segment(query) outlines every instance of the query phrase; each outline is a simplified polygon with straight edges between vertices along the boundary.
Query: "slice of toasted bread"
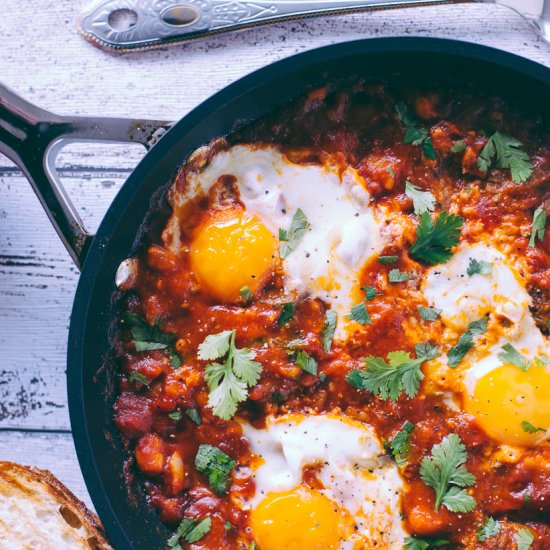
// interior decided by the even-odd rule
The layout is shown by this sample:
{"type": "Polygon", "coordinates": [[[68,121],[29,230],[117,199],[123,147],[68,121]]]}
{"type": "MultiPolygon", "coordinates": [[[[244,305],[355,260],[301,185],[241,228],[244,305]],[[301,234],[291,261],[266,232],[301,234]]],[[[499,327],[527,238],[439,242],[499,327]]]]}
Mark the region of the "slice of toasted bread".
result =
{"type": "Polygon", "coordinates": [[[58,480],[49,471],[23,466],[9,462],[0,462],[0,550],[66,550],[81,549],[105,550],[111,548],[106,539],[101,525],[97,517],[58,480]]]}

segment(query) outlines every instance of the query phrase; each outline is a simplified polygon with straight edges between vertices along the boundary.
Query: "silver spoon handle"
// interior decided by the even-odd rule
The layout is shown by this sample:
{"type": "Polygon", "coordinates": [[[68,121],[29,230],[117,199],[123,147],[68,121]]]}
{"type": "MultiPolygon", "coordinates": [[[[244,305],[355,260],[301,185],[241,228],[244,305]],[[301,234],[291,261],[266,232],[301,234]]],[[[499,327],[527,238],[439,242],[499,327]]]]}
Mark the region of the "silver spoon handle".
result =
{"type": "Polygon", "coordinates": [[[103,0],[82,16],[78,27],[83,36],[98,46],[108,49],[122,51],[151,48],[202,36],[295,18],[327,14],[410,6],[422,6],[436,4],[446,4],[466,2],[476,0],[241,0],[103,0]]]}

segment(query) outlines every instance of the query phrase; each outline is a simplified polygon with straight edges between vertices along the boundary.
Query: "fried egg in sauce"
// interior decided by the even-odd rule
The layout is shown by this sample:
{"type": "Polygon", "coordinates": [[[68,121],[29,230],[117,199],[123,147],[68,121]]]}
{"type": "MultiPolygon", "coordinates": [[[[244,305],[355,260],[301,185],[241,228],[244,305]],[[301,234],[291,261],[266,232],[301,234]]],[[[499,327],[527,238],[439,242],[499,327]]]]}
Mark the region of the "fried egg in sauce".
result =
{"type": "Polygon", "coordinates": [[[480,425],[493,439],[508,445],[535,445],[548,439],[550,427],[550,342],[542,334],[536,325],[529,310],[531,299],[525,287],[525,282],[512,262],[492,246],[482,244],[472,245],[462,244],[448,263],[436,266],[428,272],[423,285],[423,292],[431,305],[442,310],[441,318],[446,327],[443,339],[447,345],[454,345],[469,323],[484,316],[488,316],[487,331],[478,337],[474,346],[451,373],[462,396],[463,408],[475,417],[480,425]],[[492,264],[489,273],[468,275],[468,266],[472,259],[492,264]],[[503,352],[512,345],[523,360],[512,363],[503,352]],[[535,431],[523,428],[525,421],[535,427],[535,431]]]}
{"type": "Polygon", "coordinates": [[[268,417],[265,429],[258,429],[243,423],[243,431],[249,442],[254,458],[251,467],[256,490],[254,496],[242,506],[250,510],[252,534],[261,550],[344,550],[377,548],[402,549],[406,535],[400,517],[395,511],[399,510],[403,485],[396,465],[385,453],[382,445],[370,426],[335,414],[308,416],[301,414],[289,414],[276,418],[268,417]]]}

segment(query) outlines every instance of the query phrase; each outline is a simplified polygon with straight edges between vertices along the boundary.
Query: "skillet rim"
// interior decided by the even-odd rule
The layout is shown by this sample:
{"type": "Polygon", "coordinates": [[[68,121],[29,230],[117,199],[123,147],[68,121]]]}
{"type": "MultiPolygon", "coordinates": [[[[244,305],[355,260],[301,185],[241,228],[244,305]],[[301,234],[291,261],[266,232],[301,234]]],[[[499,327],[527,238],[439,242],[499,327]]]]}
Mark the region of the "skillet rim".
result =
{"type": "MultiPolygon", "coordinates": [[[[367,55],[399,53],[413,55],[423,54],[468,59],[489,64],[518,76],[535,80],[550,90],[550,69],[541,64],[514,54],[483,45],[445,38],[398,36],[348,41],[312,49],[283,59],[256,70],[225,87],[197,106],[175,124],[143,158],[129,176],[106,212],[88,252],[79,281],[72,308],[68,341],[67,360],[67,387],[70,419],[73,439],[81,471],[90,497],[114,548],[137,548],[130,539],[112,506],[109,491],[99,473],[90,431],[91,419],[87,416],[84,392],[85,343],[91,322],[89,314],[95,289],[102,284],[110,284],[114,289],[112,272],[105,280],[106,275],[101,266],[106,263],[112,235],[117,229],[120,216],[146,183],[146,178],[166,155],[172,147],[213,112],[256,88],[266,80],[276,80],[298,69],[355,55],[367,55]]],[[[133,230],[134,235],[139,234],[139,226],[133,230]]]]}

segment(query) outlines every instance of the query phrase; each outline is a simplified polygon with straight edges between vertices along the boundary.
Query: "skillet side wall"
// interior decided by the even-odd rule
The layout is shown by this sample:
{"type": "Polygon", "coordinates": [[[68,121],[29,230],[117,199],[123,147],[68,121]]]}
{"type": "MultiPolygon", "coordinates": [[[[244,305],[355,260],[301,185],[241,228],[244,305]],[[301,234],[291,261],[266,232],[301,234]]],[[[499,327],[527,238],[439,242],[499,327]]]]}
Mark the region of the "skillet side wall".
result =
{"type": "Polygon", "coordinates": [[[138,244],[140,228],[150,209],[152,197],[158,197],[159,188],[167,186],[182,163],[192,151],[216,137],[227,135],[238,126],[259,118],[282,106],[311,88],[332,80],[355,76],[369,78],[406,78],[407,83],[427,83],[451,76],[457,83],[474,82],[481,88],[536,111],[547,123],[550,119],[550,70],[531,61],[486,47],[454,41],[429,38],[391,38],[358,41],[329,46],[294,56],[253,73],[221,91],[195,109],[174,126],[145,157],[128,179],[107,212],[86,259],[74,302],[69,336],[67,373],[70,415],[78,458],[90,495],[112,543],[118,549],[145,548],[152,550],[164,548],[168,531],[143,499],[134,505],[130,503],[122,475],[125,454],[112,419],[114,373],[108,369],[97,372],[110,353],[109,334],[113,316],[114,274],[118,265],[138,244]]]}

